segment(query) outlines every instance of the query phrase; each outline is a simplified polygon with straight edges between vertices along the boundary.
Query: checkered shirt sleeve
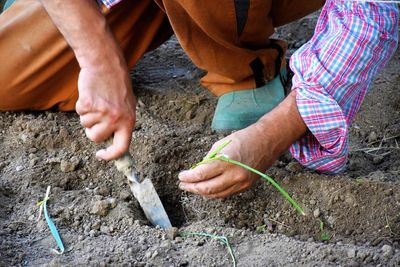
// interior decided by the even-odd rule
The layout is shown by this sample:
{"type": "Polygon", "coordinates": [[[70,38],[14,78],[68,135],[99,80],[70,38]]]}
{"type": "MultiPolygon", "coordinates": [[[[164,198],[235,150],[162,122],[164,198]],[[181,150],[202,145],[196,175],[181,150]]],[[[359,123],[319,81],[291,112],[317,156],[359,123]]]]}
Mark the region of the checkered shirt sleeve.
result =
{"type": "Polygon", "coordinates": [[[398,40],[398,8],[397,4],[378,3],[344,0],[327,0],[321,13],[312,39],[294,53],[290,62],[290,66],[294,73],[293,82],[293,90],[297,91],[296,100],[299,112],[309,130],[307,134],[291,146],[290,150],[293,156],[303,165],[311,169],[326,173],[338,173],[344,170],[347,160],[349,147],[348,143],[349,127],[376,75],[385,65],[393,55],[396,49],[398,40]]]}
{"type": "Polygon", "coordinates": [[[122,1],[123,0],[101,0],[102,3],[108,8],[110,8],[122,1]]]}

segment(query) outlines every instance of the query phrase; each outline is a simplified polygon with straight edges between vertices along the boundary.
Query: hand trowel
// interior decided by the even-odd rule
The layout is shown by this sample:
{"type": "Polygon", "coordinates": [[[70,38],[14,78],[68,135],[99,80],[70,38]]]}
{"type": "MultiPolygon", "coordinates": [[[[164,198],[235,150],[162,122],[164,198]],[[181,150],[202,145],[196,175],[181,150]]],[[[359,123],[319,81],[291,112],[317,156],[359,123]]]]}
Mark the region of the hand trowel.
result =
{"type": "Polygon", "coordinates": [[[138,201],[144,212],[148,220],[154,225],[159,226],[163,229],[167,229],[172,227],[171,223],[160,199],[157,193],[151,180],[147,178],[142,180],[137,176],[135,171],[133,158],[129,152],[128,152],[118,159],[114,161],[116,168],[121,172],[127,177],[130,188],[134,196],[138,201]]]}

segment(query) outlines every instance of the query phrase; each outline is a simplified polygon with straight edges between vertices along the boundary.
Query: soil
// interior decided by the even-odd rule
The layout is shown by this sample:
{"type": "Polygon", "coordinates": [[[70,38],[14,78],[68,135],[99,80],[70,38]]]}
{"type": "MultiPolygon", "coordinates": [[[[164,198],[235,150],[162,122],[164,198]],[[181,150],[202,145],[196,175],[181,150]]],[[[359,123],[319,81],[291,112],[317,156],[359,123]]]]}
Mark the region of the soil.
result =
{"type": "MultiPolygon", "coordinates": [[[[117,172],[112,163],[97,161],[93,153],[100,148],[85,137],[77,115],[73,113],[42,112],[0,113],[0,266],[77,265],[101,266],[114,265],[143,266],[231,266],[232,262],[225,246],[216,239],[184,235],[190,232],[203,232],[226,236],[230,241],[239,266],[400,266],[400,148],[400,54],[399,50],[376,80],[351,128],[351,151],[347,170],[343,175],[329,176],[314,173],[302,167],[286,152],[267,173],[279,182],[305,209],[308,215],[301,216],[268,184],[261,181],[248,191],[224,200],[210,200],[180,191],[177,186],[177,173],[203,158],[214,142],[224,136],[211,131],[210,124],[217,99],[199,86],[198,80],[204,73],[193,65],[181,49],[176,39],[172,39],[158,49],[146,55],[132,73],[135,91],[138,97],[137,122],[130,151],[135,158],[139,175],[151,178],[179,235],[150,226],[138,204],[129,191],[125,178],[117,172]],[[56,255],[51,251],[56,245],[44,220],[37,221],[38,208],[35,203],[43,199],[47,186],[52,186],[48,210],[59,230],[67,249],[63,255],[56,255]],[[99,211],[99,201],[111,204],[99,211]]],[[[289,54],[306,42],[311,35],[318,14],[314,14],[277,30],[277,37],[285,37],[289,42],[289,54]]]]}

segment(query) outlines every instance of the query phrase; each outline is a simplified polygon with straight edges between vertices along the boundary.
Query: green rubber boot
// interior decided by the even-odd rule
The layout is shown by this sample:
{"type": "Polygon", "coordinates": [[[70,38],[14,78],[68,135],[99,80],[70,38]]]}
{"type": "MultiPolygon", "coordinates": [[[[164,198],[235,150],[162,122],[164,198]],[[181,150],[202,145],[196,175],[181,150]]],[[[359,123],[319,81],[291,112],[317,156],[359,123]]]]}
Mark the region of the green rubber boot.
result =
{"type": "Polygon", "coordinates": [[[243,90],[227,93],[219,97],[211,127],[218,132],[223,132],[242,129],[254,123],[265,114],[270,111],[284,99],[285,95],[285,90],[283,85],[281,79],[286,80],[287,71],[285,67],[276,78],[265,85],[254,89],[243,90]]]}
{"type": "Polygon", "coordinates": [[[4,11],[12,5],[15,1],[16,0],[7,0],[4,5],[3,8],[2,13],[4,11]]]}

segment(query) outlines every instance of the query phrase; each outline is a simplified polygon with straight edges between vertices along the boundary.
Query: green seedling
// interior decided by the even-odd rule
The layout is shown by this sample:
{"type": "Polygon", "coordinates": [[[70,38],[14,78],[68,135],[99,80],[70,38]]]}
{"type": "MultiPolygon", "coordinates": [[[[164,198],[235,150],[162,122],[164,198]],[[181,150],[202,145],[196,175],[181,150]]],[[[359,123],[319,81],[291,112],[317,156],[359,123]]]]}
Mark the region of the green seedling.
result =
{"type": "Polygon", "coordinates": [[[224,244],[227,248],[229,254],[230,254],[232,261],[232,266],[235,267],[237,266],[236,259],[235,255],[234,255],[232,247],[229,241],[226,236],[217,235],[201,232],[190,232],[186,233],[182,233],[181,235],[182,237],[195,236],[202,236],[211,238],[219,241],[224,244]]]}
{"type": "Polygon", "coordinates": [[[256,227],[256,233],[258,234],[262,234],[266,232],[267,225],[263,224],[264,225],[260,225],[256,227]]]}
{"type": "Polygon", "coordinates": [[[198,166],[215,160],[219,160],[231,163],[237,165],[250,171],[260,176],[274,186],[286,199],[298,212],[304,216],[305,212],[304,211],[296,201],[294,201],[290,195],[273,179],[267,175],[242,163],[229,158],[226,155],[220,154],[221,150],[231,143],[231,140],[227,140],[224,142],[199,163],[195,164],[192,168],[194,168],[198,166]]]}
{"type": "Polygon", "coordinates": [[[359,177],[355,179],[356,183],[361,184],[365,182],[365,179],[363,177],[359,177]]]}
{"type": "Polygon", "coordinates": [[[319,226],[321,234],[320,235],[320,241],[329,241],[331,237],[330,236],[327,232],[324,232],[324,222],[321,220],[319,220],[320,222],[319,226]]]}
{"type": "Polygon", "coordinates": [[[59,250],[52,249],[52,251],[59,255],[64,253],[65,249],[60,235],[54,223],[51,219],[48,213],[47,208],[47,202],[49,199],[50,190],[50,186],[48,186],[46,192],[46,194],[43,200],[37,203],[37,206],[39,206],[39,214],[38,221],[40,220],[42,212],[43,211],[45,218],[46,221],[49,227],[50,231],[54,238],[59,248],[59,250]]]}

